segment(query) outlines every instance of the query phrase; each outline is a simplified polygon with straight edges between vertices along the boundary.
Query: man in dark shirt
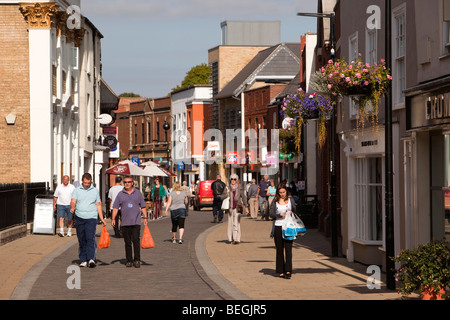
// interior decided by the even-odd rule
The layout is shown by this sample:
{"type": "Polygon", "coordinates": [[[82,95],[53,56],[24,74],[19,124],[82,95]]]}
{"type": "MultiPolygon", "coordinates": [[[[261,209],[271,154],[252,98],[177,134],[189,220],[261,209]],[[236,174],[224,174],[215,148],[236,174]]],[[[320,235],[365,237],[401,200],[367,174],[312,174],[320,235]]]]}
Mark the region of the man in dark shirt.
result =
{"type": "Polygon", "coordinates": [[[269,219],[269,214],[268,201],[267,192],[270,185],[270,183],[268,175],[264,175],[264,179],[260,181],[260,182],[257,194],[258,194],[259,209],[261,213],[261,220],[265,220],[268,221],[269,219]]]}
{"type": "Polygon", "coordinates": [[[120,192],[117,195],[113,205],[113,214],[111,223],[114,228],[115,224],[115,218],[118,212],[118,209],[121,208],[121,223],[125,246],[126,257],[127,261],[126,266],[130,268],[133,264],[136,268],[140,268],[140,238],[141,212],[144,216],[144,223],[146,226],[148,222],[147,218],[146,203],[141,193],[138,189],[134,188],[132,177],[126,177],[124,180],[124,189],[120,192]],[[134,250],[134,262],[132,256],[132,246],[134,250]]]}
{"type": "Polygon", "coordinates": [[[217,174],[216,180],[211,184],[211,188],[213,192],[214,199],[213,200],[213,215],[214,219],[213,222],[216,223],[216,222],[221,223],[223,219],[223,210],[221,209],[223,200],[222,197],[221,197],[226,187],[226,184],[222,181],[221,180],[221,176],[217,174]]]}

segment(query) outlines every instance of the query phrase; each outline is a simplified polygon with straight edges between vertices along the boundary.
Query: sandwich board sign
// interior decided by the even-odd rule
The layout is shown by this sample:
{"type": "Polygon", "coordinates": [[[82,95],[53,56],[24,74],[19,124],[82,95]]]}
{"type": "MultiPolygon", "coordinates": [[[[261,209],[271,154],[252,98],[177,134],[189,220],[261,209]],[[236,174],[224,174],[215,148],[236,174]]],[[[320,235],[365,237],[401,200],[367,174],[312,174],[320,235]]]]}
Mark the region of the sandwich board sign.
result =
{"type": "Polygon", "coordinates": [[[33,226],[33,234],[48,234],[55,235],[56,225],[56,221],[53,209],[53,196],[38,195],[35,199],[34,219],[33,226]]]}

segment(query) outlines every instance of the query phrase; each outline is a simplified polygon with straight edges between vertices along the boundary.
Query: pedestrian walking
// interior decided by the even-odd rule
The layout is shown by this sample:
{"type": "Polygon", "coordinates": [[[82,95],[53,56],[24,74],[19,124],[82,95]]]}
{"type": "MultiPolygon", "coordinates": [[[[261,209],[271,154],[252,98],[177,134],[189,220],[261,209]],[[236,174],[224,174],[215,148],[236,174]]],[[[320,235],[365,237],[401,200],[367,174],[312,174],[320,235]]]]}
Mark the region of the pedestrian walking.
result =
{"type": "Polygon", "coordinates": [[[100,199],[99,192],[92,184],[92,177],[89,173],[85,173],[82,177],[82,185],[74,190],[72,194],[71,205],[71,213],[75,215],[75,219],[77,231],[77,235],[79,246],[79,257],[81,261],[80,266],[92,268],[96,266],[96,251],[97,245],[95,241],[95,237],[98,217],[105,226],[106,223],[103,216],[101,200],[100,199]]]}
{"type": "Polygon", "coordinates": [[[239,244],[241,240],[240,213],[238,211],[239,207],[245,208],[247,214],[249,212],[247,200],[244,187],[238,183],[238,177],[236,174],[232,174],[230,178],[230,188],[229,192],[230,200],[230,209],[228,212],[228,226],[227,233],[229,242],[233,244],[239,244]]]}
{"type": "Polygon", "coordinates": [[[248,196],[248,200],[250,212],[250,217],[253,219],[257,219],[258,213],[258,186],[256,183],[256,179],[252,179],[252,181],[249,187],[247,192],[248,196]]]}
{"type": "Polygon", "coordinates": [[[264,178],[260,182],[258,190],[258,196],[259,208],[261,215],[261,220],[265,220],[268,221],[269,219],[269,209],[268,205],[267,192],[270,185],[270,183],[268,175],[264,175],[264,178]]]}
{"type": "Polygon", "coordinates": [[[213,219],[214,224],[216,222],[221,223],[223,219],[223,210],[221,209],[223,200],[226,198],[226,184],[222,181],[221,180],[221,176],[217,175],[215,181],[211,184],[211,188],[213,192],[213,215],[214,221],[213,219]]]}
{"type": "Polygon", "coordinates": [[[67,226],[68,224],[67,238],[72,236],[73,215],[71,212],[71,207],[70,205],[72,197],[72,194],[75,188],[72,184],[70,184],[69,176],[65,175],[62,180],[62,184],[58,185],[54,193],[53,208],[55,212],[58,208],[58,213],[60,230],[58,234],[60,237],[64,237],[64,220],[67,216],[67,226]]]}
{"type": "Polygon", "coordinates": [[[111,223],[114,228],[117,214],[120,207],[122,212],[121,224],[125,245],[126,263],[126,267],[130,267],[134,265],[134,267],[139,268],[141,259],[140,252],[140,241],[141,219],[141,212],[144,217],[144,225],[148,225],[148,220],[145,201],[142,194],[138,189],[134,187],[132,177],[124,177],[124,187],[122,191],[118,193],[113,205],[113,214],[111,223]],[[134,259],[133,256],[133,251],[134,253],[134,259]]]}
{"type": "Polygon", "coordinates": [[[188,198],[188,201],[185,207],[186,207],[186,216],[188,215],[189,207],[190,193],[190,189],[187,185],[187,181],[183,181],[181,188],[184,190],[188,198]]]}
{"type": "Polygon", "coordinates": [[[151,196],[153,200],[153,218],[155,219],[159,218],[161,213],[163,201],[167,198],[167,192],[165,187],[160,183],[160,179],[156,177],[155,182],[155,184],[152,189],[151,194],[151,196]]]}
{"type": "Polygon", "coordinates": [[[283,222],[287,215],[297,212],[295,202],[289,195],[288,188],[284,185],[279,185],[277,189],[275,197],[270,208],[270,216],[274,219],[271,237],[274,238],[276,249],[276,272],[282,278],[290,279],[292,272],[292,252],[293,240],[285,240],[282,235],[282,230],[283,222]]]}
{"type": "Polygon", "coordinates": [[[271,205],[271,204],[276,194],[276,189],[275,184],[273,180],[270,180],[270,185],[268,189],[267,196],[268,194],[268,202],[269,210],[271,205]]]}
{"type": "MultiPolygon", "coordinates": [[[[111,216],[112,218],[113,207],[117,194],[123,190],[122,179],[122,177],[118,176],[115,179],[115,186],[111,187],[108,193],[108,197],[110,200],[110,206],[111,216]]],[[[121,227],[119,227],[120,223],[121,215],[121,209],[119,208],[115,218],[115,223],[113,227],[114,229],[115,237],[120,238],[121,236],[121,227]]]]}
{"type": "Polygon", "coordinates": [[[178,181],[173,184],[172,192],[168,196],[168,201],[166,205],[165,215],[167,216],[170,208],[170,212],[172,223],[172,242],[175,243],[177,242],[176,233],[177,235],[177,228],[179,234],[178,243],[181,244],[183,243],[183,237],[185,229],[185,221],[187,213],[186,206],[189,200],[188,195],[178,181]]]}

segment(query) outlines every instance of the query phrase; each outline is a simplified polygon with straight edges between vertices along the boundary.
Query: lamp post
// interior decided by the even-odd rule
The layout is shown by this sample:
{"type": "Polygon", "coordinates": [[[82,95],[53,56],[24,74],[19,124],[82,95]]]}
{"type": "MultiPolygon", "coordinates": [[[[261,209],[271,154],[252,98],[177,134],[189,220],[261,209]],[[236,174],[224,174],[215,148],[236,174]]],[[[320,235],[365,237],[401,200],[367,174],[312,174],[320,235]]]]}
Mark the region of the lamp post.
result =
{"type": "MultiPolygon", "coordinates": [[[[335,138],[336,114],[334,110],[330,120],[330,131],[331,139],[330,143],[331,147],[330,152],[330,191],[331,213],[331,234],[332,254],[333,258],[338,256],[338,240],[337,207],[337,190],[336,167],[336,155],[335,138]]],[[[297,16],[321,18],[326,18],[330,19],[330,36],[331,52],[332,60],[335,61],[335,12],[331,13],[297,13],[297,16]]]]}
{"type": "MultiPolygon", "coordinates": [[[[386,149],[385,154],[385,177],[386,181],[385,192],[385,220],[386,261],[386,280],[387,288],[391,290],[396,290],[395,273],[395,263],[390,259],[395,256],[394,220],[393,191],[393,158],[392,115],[392,83],[390,83],[388,89],[385,102],[385,145],[386,149]]],[[[388,70],[392,70],[392,32],[391,9],[391,0],[385,0],[385,31],[386,61],[388,70]]]]}

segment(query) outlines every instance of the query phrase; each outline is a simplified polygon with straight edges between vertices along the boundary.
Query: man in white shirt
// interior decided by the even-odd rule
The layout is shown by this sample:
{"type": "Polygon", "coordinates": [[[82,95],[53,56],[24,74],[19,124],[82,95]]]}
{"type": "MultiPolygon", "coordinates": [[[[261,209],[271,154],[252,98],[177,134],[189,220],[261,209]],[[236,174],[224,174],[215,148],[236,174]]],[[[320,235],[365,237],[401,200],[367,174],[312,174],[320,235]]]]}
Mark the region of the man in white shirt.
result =
{"type": "MultiPolygon", "coordinates": [[[[122,191],[124,187],[122,185],[122,177],[118,176],[115,179],[115,185],[109,189],[108,196],[109,199],[111,199],[110,205],[111,211],[112,213],[114,202],[118,194],[118,193],[122,191]]],[[[120,235],[119,220],[121,217],[121,212],[120,207],[117,216],[116,214],[114,228],[115,236],[118,238],[122,237],[120,235]]]]}
{"type": "Polygon", "coordinates": [[[64,237],[64,219],[67,214],[68,226],[68,230],[67,235],[68,237],[72,236],[71,230],[72,230],[73,219],[73,215],[70,211],[70,205],[72,194],[75,188],[72,184],[69,183],[69,176],[65,175],[63,178],[63,183],[59,185],[56,189],[54,193],[53,209],[56,211],[56,205],[58,205],[58,215],[59,219],[60,231],[58,234],[60,237],[64,237]]]}

